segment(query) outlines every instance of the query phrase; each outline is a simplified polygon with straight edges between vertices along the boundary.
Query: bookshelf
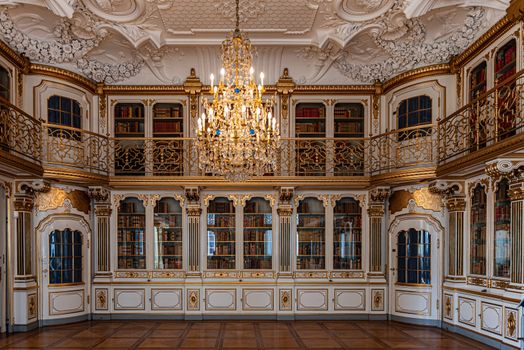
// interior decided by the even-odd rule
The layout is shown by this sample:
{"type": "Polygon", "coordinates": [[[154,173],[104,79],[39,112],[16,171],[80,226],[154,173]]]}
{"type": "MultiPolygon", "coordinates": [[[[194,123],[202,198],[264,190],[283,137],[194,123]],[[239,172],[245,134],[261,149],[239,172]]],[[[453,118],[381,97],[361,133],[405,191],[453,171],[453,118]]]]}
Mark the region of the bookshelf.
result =
{"type": "Polygon", "coordinates": [[[234,203],[226,198],[220,197],[209,202],[207,213],[207,234],[208,238],[207,245],[207,269],[235,269],[236,257],[236,236],[235,232],[236,228],[236,217],[234,203]]]}
{"type": "Polygon", "coordinates": [[[118,211],[117,232],[117,241],[118,269],[146,269],[145,235],[145,208],[142,202],[138,198],[130,197],[121,201],[118,211]]]}
{"type": "Polygon", "coordinates": [[[269,202],[261,198],[253,198],[246,202],[244,209],[243,223],[244,269],[272,269],[272,209],[269,202]]]}
{"type": "Polygon", "coordinates": [[[494,276],[504,278],[510,278],[510,265],[511,243],[510,227],[511,223],[511,203],[508,192],[509,190],[509,181],[506,179],[502,179],[498,184],[495,201],[495,218],[494,223],[495,227],[494,250],[494,276]]]}
{"type": "Polygon", "coordinates": [[[422,230],[418,231],[412,228],[407,231],[400,231],[397,240],[397,282],[401,283],[416,284],[431,284],[431,236],[429,232],[422,230]]]}
{"type": "Polygon", "coordinates": [[[154,269],[182,269],[183,249],[182,209],[179,202],[173,198],[161,198],[156,204],[154,211],[154,269]]]}
{"type": "MultiPolygon", "coordinates": [[[[497,123],[498,125],[498,136],[502,139],[515,135],[515,115],[517,114],[516,107],[511,100],[512,91],[516,88],[513,82],[508,89],[502,89],[498,94],[498,108],[499,110],[497,123]]],[[[495,82],[498,83],[502,82],[516,73],[516,40],[512,39],[496,52],[495,57],[495,82]]]]}
{"type": "MultiPolygon", "coordinates": [[[[117,103],[114,108],[114,134],[116,138],[141,138],[145,136],[145,131],[144,127],[145,121],[145,113],[144,106],[139,103],[117,103]]],[[[115,141],[117,147],[115,151],[115,174],[120,175],[136,175],[140,176],[145,174],[145,161],[144,142],[140,140],[134,140],[119,140],[115,141]]]]}
{"type": "MultiPolygon", "coordinates": [[[[326,138],[326,110],[324,104],[320,103],[300,103],[296,105],[295,116],[295,137],[307,139],[314,138],[326,138]]],[[[316,141],[310,140],[298,141],[296,145],[297,149],[296,166],[296,176],[325,176],[326,162],[325,152],[316,150],[318,149],[325,150],[325,142],[320,140],[316,141]]]]}
{"type": "Polygon", "coordinates": [[[297,253],[296,268],[300,270],[308,270],[325,269],[325,210],[322,201],[315,198],[306,198],[301,200],[297,209],[297,253]]]}
{"type": "Polygon", "coordinates": [[[487,91],[487,64],[485,60],[481,63],[473,68],[470,74],[470,83],[469,90],[470,102],[476,99],[478,95],[481,95],[487,91]]]}
{"type": "Polygon", "coordinates": [[[339,103],[334,106],[334,138],[364,138],[364,106],[360,103],[339,103]]]}
{"type": "Polygon", "coordinates": [[[181,104],[175,103],[156,103],[153,108],[153,137],[183,137],[183,108],[181,104]]]}
{"type": "Polygon", "coordinates": [[[337,270],[341,269],[348,270],[362,270],[362,211],[358,201],[352,198],[342,198],[336,202],[334,209],[333,225],[334,229],[333,242],[333,269],[337,270]]]}
{"type": "Polygon", "coordinates": [[[478,184],[473,190],[471,199],[470,220],[470,273],[474,275],[486,275],[486,199],[486,194],[482,185],[478,184]]]}

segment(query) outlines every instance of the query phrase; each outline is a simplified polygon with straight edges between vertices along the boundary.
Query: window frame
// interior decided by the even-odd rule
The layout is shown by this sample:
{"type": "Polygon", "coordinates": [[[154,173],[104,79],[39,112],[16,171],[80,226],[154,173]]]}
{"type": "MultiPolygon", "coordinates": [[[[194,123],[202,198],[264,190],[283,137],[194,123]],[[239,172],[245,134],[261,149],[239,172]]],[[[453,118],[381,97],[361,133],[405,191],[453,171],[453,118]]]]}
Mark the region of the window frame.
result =
{"type": "Polygon", "coordinates": [[[75,285],[84,284],[83,276],[84,270],[84,254],[83,250],[84,244],[84,239],[82,231],[66,228],[62,230],[55,229],[48,234],[49,262],[49,275],[48,282],[50,286],[75,285]],[[65,240],[65,235],[68,230],[71,234],[71,240],[67,244],[71,253],[71,256],[64,255],[68,251],[63,247],[66,245],[65,240]],[[64,281],[64,275],[63,271],[68,271],[71,270],[71,281],[64,281]],[[60,272],[60,282],[53,282],[52,275],[57,272],[60,272]],[[55,269],[53,259],[58,259],[59,265],[61,269],[55,269]],[[52,241],[52,234],[59,234],[56,242],[52,241]],[[77,280],[75,271],[80,270],[79,276],[80,280],[77,280]],[[62,267],[66,266],[68,259],[70,268],[66,270],[62,267]],[[76,246],[79,246],[80,257],[76,253],[76,246]],[[76,269],[78,261],[80,264],[80,268],[76,269]],[[53,249],[53,245],[57,245],[57,249],[53,249]],[[77,238],[79,237],[80,243],[77,243],[77,238]],[[52,253],[57,250],[58,248],[58,252],[52,253]]]}
{"type": "Polygon", "coordinates": [[[10,70],[6,67],[0,64],[0,77],[5,71],[5,76],[7,79],[7,83],[5,87],[1,83],[2,80],[0,78],[0,97],[2,97],[8,101],[9,102],[11,102],[11,92],[12,85],[11,87],[12,81],[12,76],[10,70]],[[5,97],[1,95],[5,92],[5,97]],[[2,89],[5,88],[5,90],[2,89]]]}
{"type": "Polygon", "coordinates": [[[81,133],[75,129],[82,129],[82,117],[83,112],[81,103],[77,100],[73,98],[56,94],[54,94],[48,97],[46,106],[47,112],[47,123],[50,125],[56,125],[57,127],[50,126],[48,129],[48,135],[65,139],[71,139],[77,141],[81,141],[81,133]],[[58,98],[57,107],[52,107],[51,102],[53,98],[58,98]],[[58,117],[58,121],[51,121],[51,115],[58,117]],[[67,114],[69,114],[70,123],[66,123],[67,114]],[[67,103],[69,103],[69,110],[63,106],[67,103]],[[78,126],[75,126],[75,119],[78,120],[78,126]],[[79,113],[75,113],[77,109],[79,113]]]}
{"type": "Polygon", "coordinates": [[[396,245],[397,253],[397,257],[396,261],[397,267],[397,273],[396,284],[403,285],[415,285],[431,287],[432,259],[432,234],[427,230],[418,230],[414,228],[411,228],[407,230],[402,230],[397,233],[397,241],[396,245]],[[414,244],[416,255],[411,255],[409,252],[413,250],[409,235],[413,232],[416,234],[417,241],[414,244]],[[416,269],[409,268],[409,263],[410,259],[416,259],[417,265],[416,269]],[[409,282],[410,277],[410,272],[415,272],[417,282],[409,282]],[[429,271],[429,279],[424,281],[425,273],[429,271]],[[427,267],[425,270],[423,262],[427,258],[427,267]],[[401,243],[400,236],[404,236],[404,243],[401,243]],[[400,256],[403,246],[404,254],[400,256]],[[403,268],[400,263],[403,259],[403,268]],[[403,280],[400,279],[401,275],[403,276],[403,280]],[[427,239],[424,238],[427,234],[427,239]]]}
{"type": "Polygon", "coordinates": [[[398,141],[402,141],[425,136],[431,136],[431,127],[424,128],[423,125],[431,125],[433,120],[433,99],[428,94],[423,94],[405,98],[399,102],[395,111],[396,121],[396,126],[399,131],[398,137],[398,141]],[[416,115],[417,122],[412,124],[410,122],[411,114],[416,115]],[[429,120],[423,120],[423,114],[429,113],[429,120]],[[401,126],[401,118],[405,118],[404,125],[401,126]],[[405,112],[400,113],[405,103],[405,112]],[[413,101],[416,101],[416,105],[412,106],[411,105],[413,101]],[[414,109],[410,110],[410,105],[414,109]],[[425,108],[421,108],[424,104],[425,108]],[[427,100],[424,103],[423,100],[427,100]]]}

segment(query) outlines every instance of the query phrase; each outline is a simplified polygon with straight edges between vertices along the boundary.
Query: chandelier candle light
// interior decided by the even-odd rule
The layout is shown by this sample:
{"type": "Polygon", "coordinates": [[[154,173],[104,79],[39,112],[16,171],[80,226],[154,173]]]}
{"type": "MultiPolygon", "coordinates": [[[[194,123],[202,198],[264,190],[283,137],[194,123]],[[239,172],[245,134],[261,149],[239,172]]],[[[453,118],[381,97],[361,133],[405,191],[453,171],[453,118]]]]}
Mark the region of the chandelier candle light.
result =
{"type": "Polygon", "coordinates": [[[236,0],[236,28],[232,35],[222,42],[222,60],[223,66],[220,71],[220,77],[216,86],[214,74],[210,75],[212,100],[204,99],[203,104],[204,111],[197,121],[197,146],[199,154],[199,166],[204,173],[210,173],[223,176],[229,181],[238,182],[245,181],[254,176],[261,176],[275,170],[277,155],[280,143],[279,131],[276,119],[273,115],[274,95],[263,101],[264,85],[264,73],[260,73],[260,80],[258,86],[255,81],[251,43],[239,30],[239,0],[236,0]]]}

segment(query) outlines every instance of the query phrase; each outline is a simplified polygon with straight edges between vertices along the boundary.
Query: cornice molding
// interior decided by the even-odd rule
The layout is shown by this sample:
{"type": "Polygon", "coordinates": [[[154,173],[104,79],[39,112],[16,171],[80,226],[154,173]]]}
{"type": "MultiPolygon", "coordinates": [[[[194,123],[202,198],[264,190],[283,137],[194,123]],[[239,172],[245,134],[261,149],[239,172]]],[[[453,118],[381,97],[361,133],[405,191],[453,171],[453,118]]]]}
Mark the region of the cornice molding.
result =
{"type": "Polygon", "coordinates": [[[65,80],[76,84],[86,89],[92,93],[96,93],[97,89],[97,83],[77,73],[68,70],[47,65],[39,64],[35,64],[31,63],[29,67],[29,74],[39,74],[65,80]]]}
{"type": "Polygon", "coordinates": [[[20,55],[16,52],[2,40],[0,38],[0,55],[5,58],[9,60],[10,62],[14,64],[20,69],[22,69],[30,64],[28,59],[20,55]]]}
{"type": "Polygon", "coordinates": [[[451,66],[448,62],[443,64],[439,64],[422,67],[418,68],[402,73],[387,81],[383,85],[383,89],[382,93],[384,94],[402,85],[411,81],[431,76],[449,74],[451,74],[451,66]]]}

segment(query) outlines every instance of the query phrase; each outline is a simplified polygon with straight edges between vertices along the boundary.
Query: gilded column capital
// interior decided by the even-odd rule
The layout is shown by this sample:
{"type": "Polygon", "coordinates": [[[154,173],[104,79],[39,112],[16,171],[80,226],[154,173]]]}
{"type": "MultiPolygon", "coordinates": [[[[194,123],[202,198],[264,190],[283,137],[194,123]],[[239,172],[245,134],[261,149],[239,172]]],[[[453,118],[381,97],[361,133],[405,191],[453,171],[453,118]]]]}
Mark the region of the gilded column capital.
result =
{"type": "Polygon", "coordinates": [[[367,210],[370,217],[383,217],[385,213],[385,207],[384,203],[374,203],[370,204],[367,210]]]}
{"type": "Polygon", "coordinates": [[[98,217],[107,217],[111,216],[112,212],[112,209],[109,204],[95,204],[95,215],[98,217]]]}
{"type": "Polygon", "coordinates": [[[277,208],[277,213],[280,217],[291,216],[292,216],[293,213],[293,209],[290,207],[285,207],[283,208],[277,208]]]}
{"type": "Polygon", "coordinates": [[[110,194],[110,190],[106,188],[99,186],[95,186],[97,187],[89,187],[88,192],[89,197],[96,203],[107,203],[109,202],[110,194]]]}
{"type": "Polygon", "coordinates": [[[16,194],[14,197],[14,210],[20,212],[30,212],[33,210],[34,206],[34,199],[32,194],[16,194]]]}
{"type": "Polygon", "coordinates": [[[292,187],[282,187],[280,188],[279,199],[279,204],[282,205],[291,205],[293,199],[294,193],[294,188],[292,187]]]}
{"type": "Polygon", "coordinates": [[[370,202],[384,202],[388,199],[390,192],[389,187],[378,187],[373,189],[369,192],[370,198],[370,202]]]}
{"type": "Polygon", "coordinates": [[[451,197],[447,197],[445,201],[446,207],[449,212],[465,211],[466,203],[466,201],[465,196],[453,196],[451,197]]]}
{"type": "Polygon", "coordinates": [[[188,202],[188,204],[199,204],[200,200],[200,189],[197,187],[186,187],[185,190],[185,196],[188,202]]]}
{"type": "Polygon", "coordinates": [[[185,209],[188,216],[194,217],[198,217],[201,215],[202,211],[203,210],[199,207],[189,207],[185,209]]]}

